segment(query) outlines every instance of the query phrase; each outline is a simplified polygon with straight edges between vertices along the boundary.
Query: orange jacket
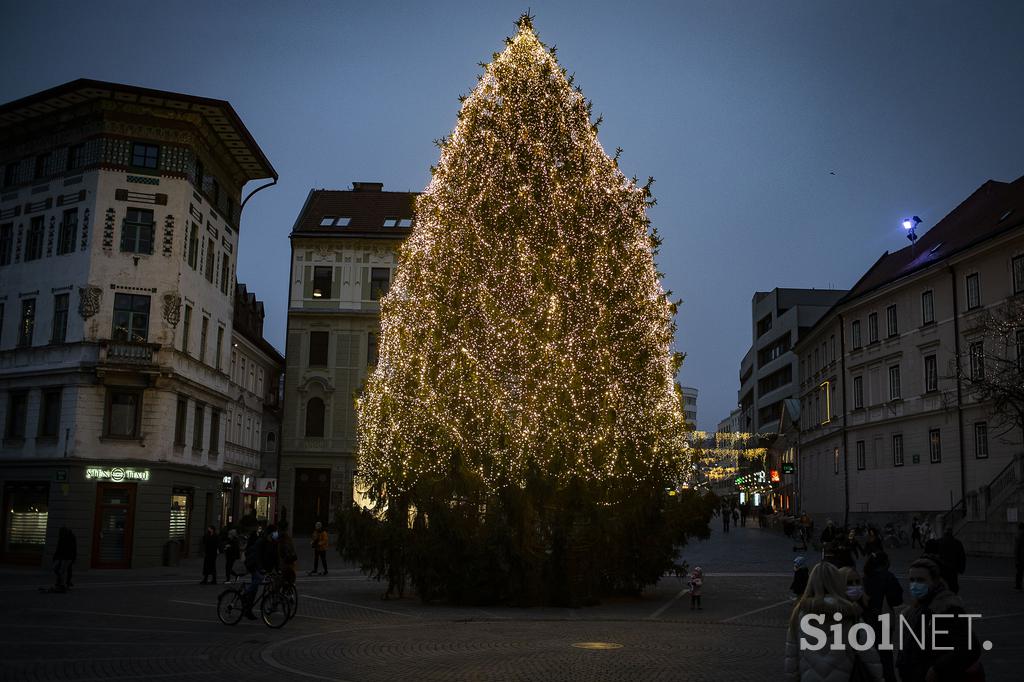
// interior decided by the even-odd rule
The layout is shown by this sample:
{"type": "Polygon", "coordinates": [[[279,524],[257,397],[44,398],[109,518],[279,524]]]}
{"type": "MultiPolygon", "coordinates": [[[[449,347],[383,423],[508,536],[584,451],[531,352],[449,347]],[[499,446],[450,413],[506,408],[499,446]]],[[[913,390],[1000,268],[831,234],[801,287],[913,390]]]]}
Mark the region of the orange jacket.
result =
{"type": "Polygon", "coordinates": [[[312,538],[312,547],[321,551],[325,551],[328,547],[329,542],[328,533],[323,530],[318,531],[314,531],[312,538]]]}

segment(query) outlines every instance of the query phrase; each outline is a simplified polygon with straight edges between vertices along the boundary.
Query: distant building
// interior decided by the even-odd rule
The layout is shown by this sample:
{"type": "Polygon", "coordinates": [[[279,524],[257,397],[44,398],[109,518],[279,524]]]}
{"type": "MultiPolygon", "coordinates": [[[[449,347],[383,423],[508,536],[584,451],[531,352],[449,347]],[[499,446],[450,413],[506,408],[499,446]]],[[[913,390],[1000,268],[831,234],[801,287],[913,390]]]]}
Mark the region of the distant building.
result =
{"type": "Polygon", "coordinates": [[[221,100],[90,80],[77,80],[0,106],[0,414],[4,420],[0,467],[4,498],[0,559],[39,565],[51,557],[60,526],[68,526],[78,537],[78,562],[86,567],[115,568],[150,566],[198,551],[205,524],[220,524],[227,408],[236,400],[228,374],[243,185],[278,176],[230,104],[221,100]]]}
{"type": "Polygon", "coordinates": [[[1007,366],[1024,364],[1024,330],[1018,330],[998,348],[986,348],[981,326],[987,313],[1024,300],[1024,177],[1010,183],[988,181],[911,246],[881,256],[848,293],[799,340],[794,351],[800,356],[801,429],[797,470],[803,508],[818,515],[878,522],[907,521],[914,515],[929,516],[954,527],[968,547],[980,552],[1012,548],[1013,519],[1024,505],[1022,440],[1019,428],[1001,432],[993,427],[993,405],[979,400],[962,377],[982,376],[993,353],[1007,366]]]}
{"type": "Polygon", "coordinates": [[[415,192],[385,192],[381,183],[355,182],[351,190],[311,190],[292,230],[285,382],[285,409],[283,415],[279,495],[282,512],[286,510],[297,533],[308,533],[315,522],[333,523],[335,513],[358,499],[354,487],[356,444],[356,399],[376,361],[380,329],[379,300],[387,293],[398,263],[398,249],[412,231],[415,192]]]}
{"type": "Polygon", "coordinates": [[[698,388],[688,387],[680,385],[680,389],[683,396],[684,418],[687,424],[696,429],[698,422],[697,410],[698,388]]]}
{"type": "Polygon", "coordinates": [[[235,290],[234,318],[229,376],[232,400],[226,408],[222,519],[236,523],[246,515],[254,516],[256,521],[270,522],[276,518],[277,476],[281,411],[280,386],[285,364],[284,357],[263,337],[264,305],[242,284],[237,284],[235,290]]]}
{"type": "Polygon", "coordinates": [[[799,340],[804,331],[812,327],[829,308],[845,294],[846,290],[777,288],[766,292],[756,292],[752,300],[752,345],[741,362],[739,400],[742,432],[769,434],[778,433],[784,399],[797,396],[799,375],[796,357],[791,350],[799,340]]]}

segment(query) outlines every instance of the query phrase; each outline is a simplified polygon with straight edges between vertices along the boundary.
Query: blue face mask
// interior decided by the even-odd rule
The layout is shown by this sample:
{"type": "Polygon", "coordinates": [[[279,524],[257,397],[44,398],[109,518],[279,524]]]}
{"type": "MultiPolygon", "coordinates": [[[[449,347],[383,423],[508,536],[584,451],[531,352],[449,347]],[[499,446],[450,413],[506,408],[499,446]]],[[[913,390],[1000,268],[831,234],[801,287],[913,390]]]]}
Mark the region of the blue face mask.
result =
{"type": "Polygon", "coordinates": [[[919,600],[925,597],[930,592],[930,587],[926,583],[914,582],[909,584],[909,590],[911,594],[915,599],[919,600]]]}
{"type": "Polygon", "coordinates": [[[279,532],[275,531],[271,533],[271,539],[275,541],[279,539],[279,532]]]}

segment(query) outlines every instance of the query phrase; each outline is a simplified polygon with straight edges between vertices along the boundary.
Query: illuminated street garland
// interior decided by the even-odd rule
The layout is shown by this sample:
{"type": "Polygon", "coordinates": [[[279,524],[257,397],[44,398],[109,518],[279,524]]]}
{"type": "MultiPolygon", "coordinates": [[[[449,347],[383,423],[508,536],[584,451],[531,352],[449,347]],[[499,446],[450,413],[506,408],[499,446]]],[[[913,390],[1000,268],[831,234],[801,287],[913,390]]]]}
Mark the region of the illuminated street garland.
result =
{"type": "Polygon", "coordinates": [[[359,481],[376,500],[459,476],[472,478],[485,492],[523,485],[537,472],[561,487],[574,481],[613,482],[627,486],[677,477],[686,469],[682,407],[672,381],[680,360],[671,351],[675,305],[667,297],[652,259],[659,241],[645,213],[652,201],[649,186],[625,177],[600,145],[588,102],[536,35],[527,16],[505,49],[486,65],[478,86],[463,101],[452,136],[439,142],[441,153],[431,181],[417,202],[415,230],[402,247],[396,280],[381,304],[382,331],[378,364],[359,402],[359,481]]]}

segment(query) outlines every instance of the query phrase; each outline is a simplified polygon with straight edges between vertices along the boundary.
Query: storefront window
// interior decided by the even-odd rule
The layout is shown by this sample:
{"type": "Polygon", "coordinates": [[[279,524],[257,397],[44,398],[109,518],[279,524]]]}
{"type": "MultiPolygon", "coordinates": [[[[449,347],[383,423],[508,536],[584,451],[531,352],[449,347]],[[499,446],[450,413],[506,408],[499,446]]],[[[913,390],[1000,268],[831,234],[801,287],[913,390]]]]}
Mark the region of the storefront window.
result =
{"type": "Polygon", "coordinates": [[[171,499],[169,531],[169,539],[180,543],[184,551],[187,547],[189,518],[191,509],[191,491],[180,489],[174,489],[171,499]]]}
{"type": "Polygon", "coordinates": [[[3,554],[40,554],[44,551],[48,516],[49,483],[41,482],[8,482],[4,488],[4,505],[5,517],[3,554]]]}

